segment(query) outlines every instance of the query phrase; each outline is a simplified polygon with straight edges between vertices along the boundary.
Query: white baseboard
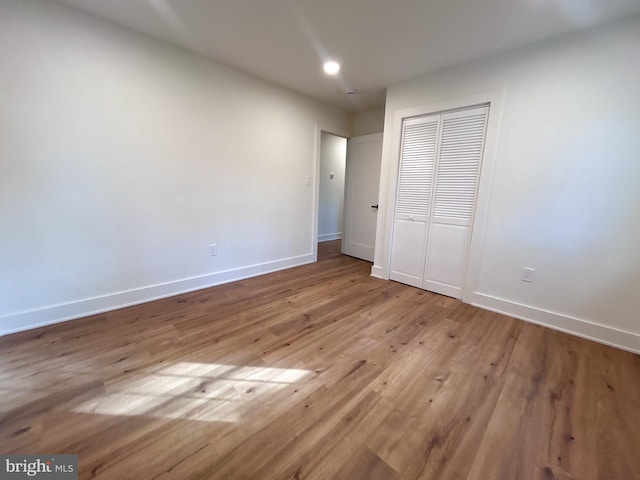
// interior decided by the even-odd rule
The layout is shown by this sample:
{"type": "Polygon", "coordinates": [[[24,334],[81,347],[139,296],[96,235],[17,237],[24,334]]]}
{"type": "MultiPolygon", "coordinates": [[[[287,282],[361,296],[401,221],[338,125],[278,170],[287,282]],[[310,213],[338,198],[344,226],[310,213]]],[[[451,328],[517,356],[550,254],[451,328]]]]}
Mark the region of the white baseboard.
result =
{"type": "Polygon", "coordinates": [[[342,232],[340,232],[335,233],[318,235],[318,237],[317,241],[319,242],[323,242],[342,239],[343,235],[342,232]]]}
{"type": "Polygon", "coordinates": [[[514,302],[485,294],[473,292],[470,304],[493,311],[580,337],[635,353],[640,353],[640,335],[630,332],[572,317],[514,302]]]}
{"type": "Polygon", "coordinates": [[[80,300],[16,313],[0,317],[0,336],[88,316],[197,290],[273,272],[314,262],[313,253],[294,257],[188,278],[80,300]]]}
{"type": "Polygon", "coordinates": [[[371,276],[376,278],[383,279],[387,280],[389,278],[385,278],[384,274],[383,273],[383,268],[379,266],[373,265],[371,271],[371,276]]]}

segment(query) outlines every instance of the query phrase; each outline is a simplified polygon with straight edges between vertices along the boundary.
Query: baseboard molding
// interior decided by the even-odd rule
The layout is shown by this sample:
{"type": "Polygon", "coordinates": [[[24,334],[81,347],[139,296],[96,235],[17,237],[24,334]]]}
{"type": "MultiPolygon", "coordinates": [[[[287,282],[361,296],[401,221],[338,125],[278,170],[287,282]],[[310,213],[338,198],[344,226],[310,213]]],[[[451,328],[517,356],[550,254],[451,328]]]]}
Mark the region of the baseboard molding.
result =
{"type": "Polygon", "coordinates": [[[168,297],[239,280],[261,275],[314,262],[313,253],[294,257],[188,278],[80,300],[16,313],[0,317],[0,336],[27,330],[122,308],[168,297]]]}
{"type": "Polygon", "coordinates": [[[342,232],[339,232],[335,233],[318,235],[318,237],[317,241],[319,242],[323,242],[335,240],[340,240],[344,237],[343,236],[342,232]]]}
{"type": "Polygon", "coordinates": [[[470,304],[483,308],[566,333],[635,353],[640,353],[640,335],[630,332],[576,318],[492,296],[480,293],[473,292],[470,304]]]}
{"type": "Polygon", "coordinates": [[[384,277],[383,268],[379,266],[373,265],[371,271],[371,276],[377,278],[386,280],[389,279],[384,277]]]}

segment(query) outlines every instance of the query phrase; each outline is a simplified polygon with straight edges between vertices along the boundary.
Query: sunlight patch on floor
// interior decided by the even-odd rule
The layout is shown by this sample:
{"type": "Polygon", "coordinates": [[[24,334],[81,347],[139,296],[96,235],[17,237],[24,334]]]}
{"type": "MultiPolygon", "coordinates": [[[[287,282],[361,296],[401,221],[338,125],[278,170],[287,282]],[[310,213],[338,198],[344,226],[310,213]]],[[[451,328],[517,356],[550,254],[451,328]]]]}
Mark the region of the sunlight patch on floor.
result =
{"type": "Polygon", "coordinates": [[[74,412],[110,415],[135,416],[147,416],[155,418],[180,419],[214,422],[238,422],[244,412],[250,404],[299,381],[312,372],[306,370],[251,366],[241,366],[187,362],[179,362],[148,373],[141,373],[106,386],[107,392],[73,408],[74,412]]]}

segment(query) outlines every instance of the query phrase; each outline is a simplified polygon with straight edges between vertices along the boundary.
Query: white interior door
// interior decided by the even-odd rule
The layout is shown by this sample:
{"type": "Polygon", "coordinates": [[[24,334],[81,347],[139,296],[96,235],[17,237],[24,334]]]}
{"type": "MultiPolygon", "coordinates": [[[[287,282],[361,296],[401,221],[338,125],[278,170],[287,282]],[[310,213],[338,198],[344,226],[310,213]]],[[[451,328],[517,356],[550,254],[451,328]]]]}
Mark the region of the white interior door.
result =
{"type": "Polygon", "coordinates": [[[435,165],[441,120],[440,115],[404,120],[403,125],[399,175],[391,255],[390,279],[417,287],[423,288],[427,235],[430,215],[435,165]]]}
{"type": "Polygon", "coordinates": [[[377,216],[377,208],[379,189],[382,148],[382,134],[374,134],[350,138],[348,142],[347,153],[346,174],[344,232],[342,246],[342,252],[347,255],[373,262],[374,257],[377,216]]]}
{"type": "Polygon", "coordinates": [[[485,130],[488,113],[488,107],[473,109],[442,114],[442,130],[436,167],[435,187],[433,194],[432,211],[429,226],[423,288],[427,290],[461,299],[468,260],[468,254],[472,223],[484,144],[485,130]]]}
{"type": "Polygon", "coordinates": [[[484,144],[488,107],[470,109],[408,119],[403,122],[398,186],[391,252],[390,278],[410,285],[461,299],[467,265],[472,223],[484,144]]]}

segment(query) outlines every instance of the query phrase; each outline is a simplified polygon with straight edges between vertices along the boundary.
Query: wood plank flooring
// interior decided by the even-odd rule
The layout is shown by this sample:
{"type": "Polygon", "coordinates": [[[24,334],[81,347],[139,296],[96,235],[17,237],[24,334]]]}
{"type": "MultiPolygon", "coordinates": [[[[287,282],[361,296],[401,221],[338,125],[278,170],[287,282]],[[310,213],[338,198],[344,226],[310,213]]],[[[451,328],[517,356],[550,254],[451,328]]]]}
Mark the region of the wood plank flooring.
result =
{"type": "Polygon", "coordinates": [[[640,356],[618,350],[462,304],[456,300],[370,277],[370,264],[339,254],[339,242],[322,243],[318,263],[112,312],[0,338],[0,453],[79,453],[81,479],[500,479],[640,479],[640,356]]]}

